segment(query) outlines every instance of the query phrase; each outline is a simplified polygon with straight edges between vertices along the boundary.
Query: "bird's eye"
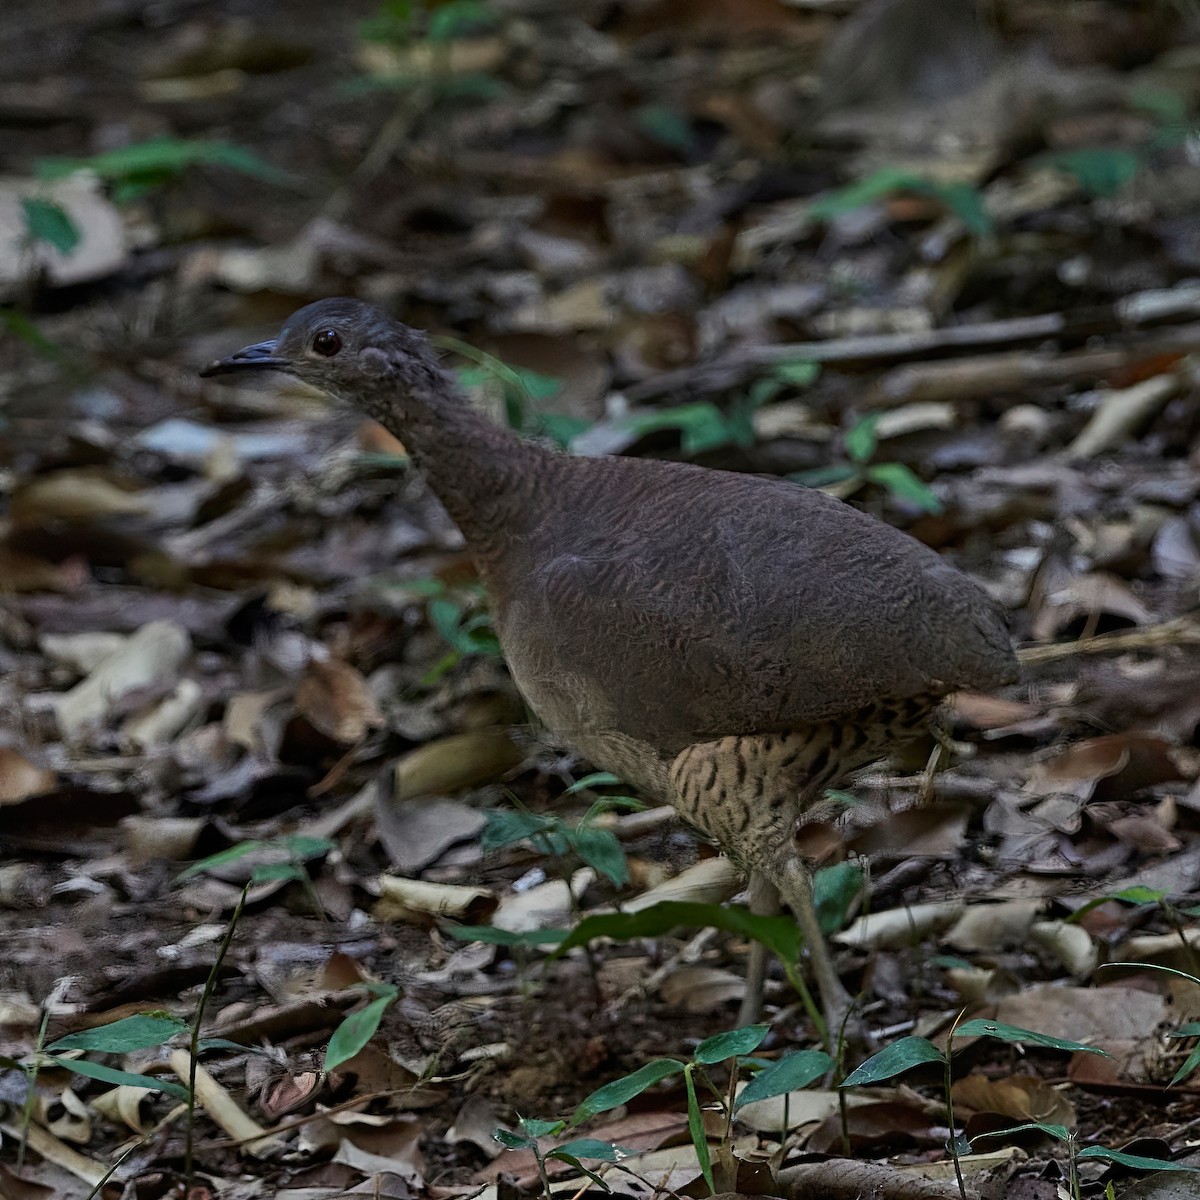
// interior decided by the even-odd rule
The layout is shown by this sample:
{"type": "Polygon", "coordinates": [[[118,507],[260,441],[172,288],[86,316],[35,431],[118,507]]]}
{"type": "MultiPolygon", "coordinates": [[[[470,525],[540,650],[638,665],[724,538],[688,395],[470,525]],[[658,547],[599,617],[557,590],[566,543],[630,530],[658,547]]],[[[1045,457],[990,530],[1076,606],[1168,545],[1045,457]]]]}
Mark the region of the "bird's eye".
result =
{"type": "Polygon", "coordinates": [[[331,357],[337,354],[342,347],[342,340],[339,334],[333,329],[325,329],[315,335],[312,342],[312,349],[318,354],[325,357],[331,357]]]}

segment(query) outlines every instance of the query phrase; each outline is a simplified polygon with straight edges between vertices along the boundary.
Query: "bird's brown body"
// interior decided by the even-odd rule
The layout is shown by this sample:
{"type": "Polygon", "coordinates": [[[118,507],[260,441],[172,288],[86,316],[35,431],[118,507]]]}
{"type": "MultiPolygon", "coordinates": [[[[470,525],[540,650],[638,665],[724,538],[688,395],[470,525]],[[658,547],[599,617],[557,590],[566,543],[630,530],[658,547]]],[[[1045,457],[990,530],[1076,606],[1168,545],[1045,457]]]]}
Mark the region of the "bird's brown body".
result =
{"type": "Polygon", "coordinates": [[[817,935],[806,873],[792,835],[825,787],[923,726],[942,696],[961,688],[990,689],[1013,680],[1016,666],[1001,614],[976,585],[923,544],[839,501],[782,481],[651,460],[568,457],[517,437],[468,408],[419,335],[355,301],[324,301],[293,316],[280,337],[217,365],[278,366],[360,406],[401,437],[462,530],[485,578],[500,641],[515,680],[541,721],[593,760],[676,807],[748,868],[762,873],[792,904],[808,938],[827,1007],[837,1010],[837,982],[817,935]],[[310,351],[312,338],[336,332],[340,358],[310,351]]]}

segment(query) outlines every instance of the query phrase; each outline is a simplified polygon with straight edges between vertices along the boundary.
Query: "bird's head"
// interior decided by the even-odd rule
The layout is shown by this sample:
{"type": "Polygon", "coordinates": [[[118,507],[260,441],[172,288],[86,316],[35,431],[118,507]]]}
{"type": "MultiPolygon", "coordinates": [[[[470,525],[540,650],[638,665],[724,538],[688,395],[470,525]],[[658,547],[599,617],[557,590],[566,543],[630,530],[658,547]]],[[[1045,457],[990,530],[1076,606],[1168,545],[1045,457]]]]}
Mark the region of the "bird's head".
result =
{"type": "Polygon", "coordinates": [[[372,412],[377,407],[373,398],[384,391],[393,394],[432,383],[439,367],[424,335],[403,325],[378,308],[356,299],[335,298],[318,301],[295,312],[284,324],[277,337],[247,346],[204,367],[200,373],[204,377],[233,372],[275,370],[287,373],[335,397],[372,412]]]}

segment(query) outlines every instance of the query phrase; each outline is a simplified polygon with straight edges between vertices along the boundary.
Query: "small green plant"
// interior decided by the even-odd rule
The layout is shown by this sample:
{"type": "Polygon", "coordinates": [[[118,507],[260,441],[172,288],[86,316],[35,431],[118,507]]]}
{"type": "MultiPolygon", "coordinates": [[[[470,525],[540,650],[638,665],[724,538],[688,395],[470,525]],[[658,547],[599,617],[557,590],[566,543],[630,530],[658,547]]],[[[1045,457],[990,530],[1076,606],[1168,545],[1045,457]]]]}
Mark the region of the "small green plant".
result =
{"type": "Polygon", "coordinates": [[[399,989],[394,985],[372,982],[367,982],[362,985],[374,998],[360,1009],[346,1017],[335,1029],[327,1048],[323,1070],[330,1072],[359,1053],[375,1034],[386,1011],[399,998],[399,989]]]}
{"type": "Polygon", "coordinates": [[[819,365],[806,359],[775,364],[768,374],[758,379],[742,394],[734,398],[725,412],[712,402],[701,401],[680,405],[659,411],[635,414],[626,419],[626,426],[639,436],[663,430],[678,430],[681,435],[681,448],[685,454],[691,456],[733,445],[747,447],[755,442],[753,415],[757,409],[776,398],[786,389],[801,389],[810,386],[819,375],[819,365]]]}
{"type": "MultiPolygon", "coordinates": [[[[560,861],[574,855],[603,875],[616,887],[624,887],[629,877],[624,850],[614,832],[596,825],[598,817],[615,810],[638,811],[646,807],[641,801],[626,795],[607,795],[597,797],[583,817],[572,825],[555,814],[535,814],[522,806],[511,810],[492,810],[487,813],[481,848],[487,853],[528,839],[546,857],[560,861]]],[[[569,796],[597,787],[619,784],[620,780],[609,772],[596,772],[576,781],[565,790],[564,795],[569,796]]]]}
{"type": "MultiPolygon", "coordinates": [[[[447,932],[462,940],[518,947],[539,946],[552,947],[555,957],[577,947],[587,949],[593,939],[602,938],[618,941],[661,937],[683,927],[711,927],[760,942],[779,959],[789,980],[824,1042],[833,1046],[838,1031],[826,1031],[824,1019],[811,994],[799,968],[803,944],[799,928],[790,915],[762,916],[743,906],[680,901],[662,901],[633,912],[600,913],[583,918],[572,930],[541,930],[514,932],[487,926],[446,926],[447,932]]],[[[818,871],[814,878],[814,900],[825,931],[830,933],[844,925],[849,906],[863,887],[863,872],[856,864],[845,863],[818,871]]]]}
{"type": "Polygon", "coordinates": [[[420,680],[421,686],[431,686],[464,660],[477,656],[499,657],[502,652],[492,624],[491,614],[483,607],[485,595],[482,585],[474,584],[451,589],[436,577],[405,582],[405,589],[426,599],[428,621],[449,646],[448,652],[432,666],[420,680]]]}
{"type": "Polygon", "coordinates": [[[85,1053],[126,1054],[163,1045],[189,1029],[186,1023],[164,1012],[148,1012],[127,1017],[109,1024],[67,1035],[43,1048],[48,1007],[44,1012],[33,1054],[26,1060],[17,1060],[0,1054],[0,1068],[20,1071],[25,1076],[26,1096],[22,1127],[27,1128],[32,1115],[38,1075],[42,1067],[55,1066],[85,1078],[115,1085],[126,1085],[160,1091],[182,1100],[188,1100],[188,1089],[175,1082],[125,1071],[75,1055],[85,1053]]]}
{"type": "Polygon", "coordinates": [[[957,1020],[950,1031],[944,1052],[926,1038],[914,1035],[901,1038],[868,1059],[843,1079],[841,1089],[882,1083],[920,1065],[937,1064],[941,1066],[950,1137],[947,1148],[952,1158],[960,1192],[965,1200],[967,1195],[959,1158],[971,1151],[970,1141],[956,1133],[952,1089],[952,1066],[953,1044],[956,1037],[989,1037],[1009,1043],[1031,1045],[1071,1052],[1084,1052],[1108,1056],[1105,1050],[1066,1039],[1061,1039],[995,1021],[976,1019],[960,1024],[957,1020]]]}
{"type": "MultiPolygon", "coordinates": [[[[38,177],[49,182],[83,171],[92,172],[106,184],[114,204],[128,203],[175,179],[192,167],[203,165],[221,166],[276,183],[286,182],[290,177],[252,152],[227,142],[161,137],[81,158],[49,158],[40,160],[36,166],[38,177]]],[[[67,211],[55,201],[35,196],[20,199],[28,243],[46,243],[64,255],[69,255],[80,242],[82,235],[67,211]]]]}
{"type": "MultiPolygon", "coordinates": [[[[699,1043],[688,1062],[673,1058],[659,1058],[593,1092],[577,1107],[567,1127],[572,1128],[600,1114],[624,1104],[665,1079],[682,1075],[687,1099],[689,1131],[701,1170],[711,1195],[718,1191],[699,1098],[701,1088],[714,1097],[725,1118],[724,1147],[729,1145],[735,1113],[749,1103],[785,1094],[805,1087],[826,1074],[834,1062],[824,1051],[809,1050],[793,1053],[773,1063],[751,1056],[766,1036],[770,1026],[759,1024],[719,1033],[699,1043]],[[728,1087],[724,1092],[717,1086],[706,1069],[727,1062],[729,1067],[728,1087]],[[739,1095],[736,1087],[742,1070],[751,1069],[757,1073],[739,1095]]],[[[733,1179],[722,1179],[721,1191],[735,1191],[733,1179]]],[[[731,1157],[725,1165],[732,1168],[731,1157]]]]}
{"type": "Polygon", "coordinates": [[[856,423],[844,436],[844,446],[848,462],[791,474],[788,478],[804,486],[821,487],[844,483],[857,487],[872,484],[882,487],[891,498],[924,512],[937,513],[942,510],[941,502],[928,486],[905,465],[898,462],[872,462],[878,447],[877,427],[881,414],[873,414],[856,423]]]}
{"type": "Polygon", "coordinates": [[[423,39],[434,43],[449,41],[466,33],[495,27],[499,18],[485,0],[452,0],[435,6],[427,0],[384,0],[375,15],[360,23],[359,34],[362,40],[403,47],[423,39]]]}
{"type": "Polygon", "coordinates": [[[1068,1154],[1068,1184],[1073,1200],[1083,1200],[1078,1171],[1078,1163],[1082,1161],[1099,1161],[1118,1165],[1137,1171],[1157,1171],[1196,1172],[1199,1168],[1171,1161],[1126,1153],[1098,1145],[1090,1145],[1080,1149],[1078,1145],[1078,1135],[1064,1126],[1046,1122],[1031,1122],[975,1136],[971,1141],[982,1141],[1027,1132],[1040,1132],[1066,1145],[1068,1154]]]}
{"type": "Polygon", "coordinates": [[[60,179],[79,171],[90,171],[107,184],[115,203],[126,203],[176,179],[191,168],[207,165],[223,167],[275,183],[288,182],[288,175],[252,152],[229,142],[168,137],[160,137],[83,158],[52,158],[40,160],[37,165],[37,175],[46,180],[60,179]]]}
{"type": "Polygon", "coordinates": [[[233,864],[248,856],[259,855],[267,860],[253,865],[249,883],[258,884],[279,881],[293,881],[301,884],[316,914],[324,917],[325,911],[307,868],[307,863],[325,856],[335,845],[330,839],[296,835],[285,835],[268,839],[248,839],[191,864],[176,876],[176,883],[182,882],[208,870],[233,864]]]}
{"type": "Polygon", "coordinates": [[[566,1122],[562,1120],[553,1121],[533,1118],[519,1118],[517,1133],[498,1127],[491,1136],[508,1150],[527,1151],[533,1155],[546,1200],[550,1200],[552,1193],[546,1164],[549,1160],[562,1162],[580,1171],[605,1191],[610,1190],[606,1182],[579,1160],[586,1160],[616,1164],[630,1152],[597,1139],[585,1138],[570,1140],[548,1151],[542,1151],[539,1139],[559,1136],[566,1128],[566,1122]]]}
{"type": "Polygon", "coordinates": [[[558,380],[528,368],[515,367],[456,338],[444,336],[435,339],[437,344],[469,360],[473,365],[459,368],[458,375],[461,385],[467,389],[495,392],[502,404],[506,421],[512,429],[527,436],[547,437],[563,449],[568,449],[573,438],[591,426],[585,419],[543,411],[543,404],[554,399],[562,389],[558,380]]]}
{"type": "Polygon", "coordinates": [[[894,195],[907,193],[933,198],[958,218],[968,232],[977,237],[988,237],[994,233],[994,225],[979,191],[969,183],[955,182],[947,183],[897,168],[881,168],[867,177],[836,191],[820,196],[809,205],[809,212],[815,219],[826,220],[894,195]]]}
{"type": "Polygon", "coordinates": [[[450,100],[487,100],[504,92],[504,85],[485,70],[457,71],[451,70],[451,43],[461,37],[492,32],[500,22],[500,15],[484,0],[453,0],[435,5],[428,0],[385,0],[375,15],[360,24],[359,33],[364,42],[380,44],[396,52],[396,66],[378,70],[350,83],[345,90],[352,94],[380,90],[398,92],[419,106],[450,100]]]}

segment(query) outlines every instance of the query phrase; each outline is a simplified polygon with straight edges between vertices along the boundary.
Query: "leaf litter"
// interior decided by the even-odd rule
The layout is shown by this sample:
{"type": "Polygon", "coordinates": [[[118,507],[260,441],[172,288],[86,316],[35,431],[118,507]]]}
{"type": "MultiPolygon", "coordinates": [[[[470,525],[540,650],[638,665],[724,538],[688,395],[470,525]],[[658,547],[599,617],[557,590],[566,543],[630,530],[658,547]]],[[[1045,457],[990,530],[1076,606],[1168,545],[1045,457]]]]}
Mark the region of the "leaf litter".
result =
{"type": "MultiPolygon", "coordinates": [[[[264,3],[248,17],[107,28],[114,54],[70,81],[45,72],[34,21],[5,42],[0,125],[36,112],[4,201],[38,250],[5,270],[0,574],[0,921],[7,953],[0,1002],[0,1187],[18,1195],[179,1196],[192,1154],[192,1194],[461,1196],[542,1187],[537,1154],[488,1139],[569,1116],[596,1089],[731,1029],[753,936],[788,954],[785,925],[758,927],[725,907],[738,880],[665,811],[638,812],[625,787],[541,742],[503,670],[462,540],[408,472],[401,442],[329,412],[296,389],[207,388],[193,369],[242,334],[251,341],[303,300],[348,290],[380,301],[439,335],[468,387],[498,418],[574,451],[663,455],[820,485],[909,530],[972,572],[1009,608],[1027,663],[1023,684],[998,697],[959,697],[952,770],[926,781],[922,761],[875,766],[845,788],[843,817],[805,832],[826,867],[822,912],[881,1042],[932,1038],[924,1068],[841,1094],[823,1079],[738,1109],[730,1126],[691,1075],[670,1074],[587,1125],[578,1155],[562,1133],[534,1137],[554,1188],[603,1184],[628,1195],[705,1186],[788,1195],[960,1195],[945,1144],[958,1133],[967,1194],[1014,1197],[1049,1180],[1161,1196],[1122,1167],[1190,1152],[1197,1118],[1189,1022],[1200,1020],[1197,947],[1200,634],[1194,619],[1200,541],[1195,200],[1185,63],[1197,36],[1183,13],[1104,4],[1102,17],[1013,0],[1010,33],[928,39],[912,3],[694,5],[547,14],[525,3],[429,5],[397,39],[394,7],[264,3]],[[192,1074],[185,1032],[158,1048],[121,1042],[119,1021],[155,1013],[190,1022],[208,983],[193,1146],[174,1095],[192,1074]],[[935,1049],[960,1012],[1110,1053],[964,1038],[952,1062],[953,1129],[935,1049]],[[164,140],[111,130],[74,95],[110,94],[164,140]],[[65,1051],[30,1075],[39,1046],[107,1026],[117,1048],[65,1051]],[[39,183],[38,160],[80,158],[104,146],[90,173],[39,183]],[[489,842],[496,814],[519,815],[522,836],[489,842]],[[208,977],[245,886],[245,902],[220,972],[208,977]]],[[[814,1031],[778,963],[767,980],[769,1033],[740,1082],[816,1048],[814,1031]]],[[[73,38],[96,37],[98,16],[64,18],[73,38]]]]}

